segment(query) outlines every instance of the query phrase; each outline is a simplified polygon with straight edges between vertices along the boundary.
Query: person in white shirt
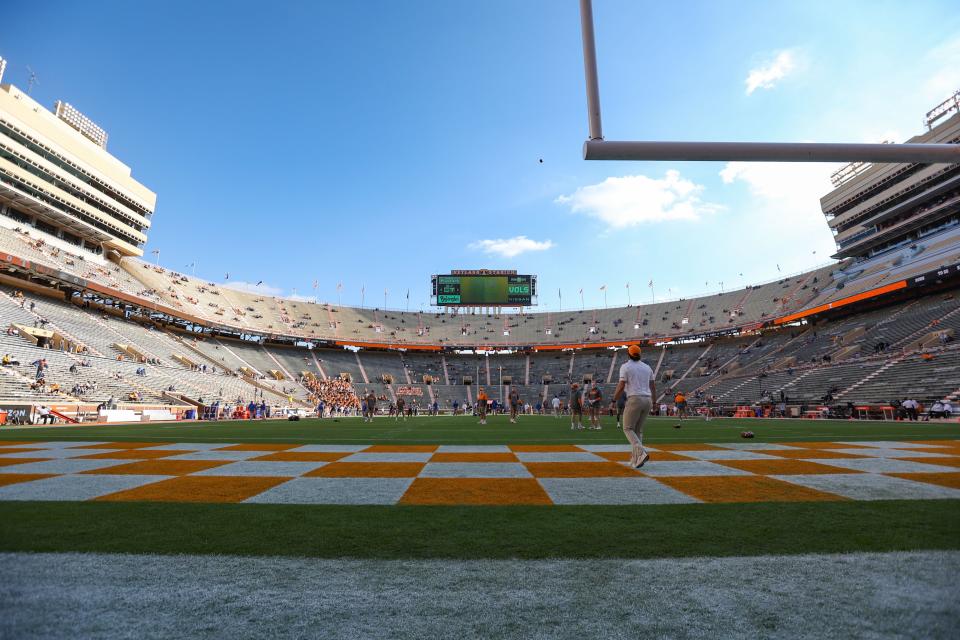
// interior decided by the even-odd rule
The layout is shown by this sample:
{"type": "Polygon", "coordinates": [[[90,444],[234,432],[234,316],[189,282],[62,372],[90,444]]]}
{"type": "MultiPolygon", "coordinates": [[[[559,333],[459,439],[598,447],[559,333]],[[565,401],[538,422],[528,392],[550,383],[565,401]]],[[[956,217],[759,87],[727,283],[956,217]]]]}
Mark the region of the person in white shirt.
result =
{"type": "Polygon", "coordinates": [[[643,427],[652,407],[652,400],[657,396],[652,368],[640,360],[641,350],[638,345],[631,345],[628,349],[629,360],[621,366],[618,385],[614,394],[614,401],[618,400],[621,394],[626,393],[627,399],[624,411],[622,426],[625,436],[632,445],[631,466],[635,468],[641,468],[651,456],[642,446],[643,427]]]}
{"type": "Polygon", "coordinates": [[[909,399],[905,399],[901,404],[901,406],[904,410],[906,414],[906,418],[912,421],[916,421],[918,414],[917,410],[919,405],[915,400],[909,399]]]}
{"type": "Polygon", "coordinates": [[[554,415],[555,419],[559,419],[560,415],[560,409],[561,403],[557,395],[555,395],[551,402],[554,415]]]}
{"type": "Polygon", "coordinates": [[[667,404],[665,403],[661,403],[659,409],[659,416],[664,417],[668,415],[668,413],[669,409],[667,404]]]}
{"type": "Polygon", "coordinates": [[[929,412],[929,418],[938,418],[943,417],[943,404],[938,400],[931,405],[929,412]]]}

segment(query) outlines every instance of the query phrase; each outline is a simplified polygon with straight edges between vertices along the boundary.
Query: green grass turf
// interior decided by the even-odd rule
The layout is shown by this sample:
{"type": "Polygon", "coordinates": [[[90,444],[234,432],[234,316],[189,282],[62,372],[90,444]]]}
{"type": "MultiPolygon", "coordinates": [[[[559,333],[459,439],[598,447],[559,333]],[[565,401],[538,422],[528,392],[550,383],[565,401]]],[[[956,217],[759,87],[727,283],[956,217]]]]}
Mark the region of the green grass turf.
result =
{"type": "MultiPolygon", "coordinates": [[[[422,444],[548,444],[555,443],[592,444],[626,443],[625,438],[612,417],[604,417],[602,431],[570,431],[568,418],[555,419],[549,416],[523,416],[516,425],[511,425],[506,416],[493,416],[484,427],[468,416],[414,417],[405,422],[384,417],[368,425],[358,418],[290,421],[286,420],[206,422],[172,424],[88,425],[20,428],[0,431],[0,440],[70,440],[223,442],[422,444]]],[[[876,421],[719,419],[708,422],[701,419],[685,420],[681,429],[672,428],[679,421],[669,418],[651,418],[645,427],[645,442],[719,442],[740,440],[741,430],[753,430],[758,441],[960,439],[960,423],[945,423],[876,421]]]]}
{"type": "Polygon", "coordinates": [[[29,502],[0,504],[0,551],[271,555],[372,558],[617,558],[725,556],[960,548],[960,500],[760,504],[548,507],[416,507],[185,504],[181,503],[91,503],[29,502]]]}

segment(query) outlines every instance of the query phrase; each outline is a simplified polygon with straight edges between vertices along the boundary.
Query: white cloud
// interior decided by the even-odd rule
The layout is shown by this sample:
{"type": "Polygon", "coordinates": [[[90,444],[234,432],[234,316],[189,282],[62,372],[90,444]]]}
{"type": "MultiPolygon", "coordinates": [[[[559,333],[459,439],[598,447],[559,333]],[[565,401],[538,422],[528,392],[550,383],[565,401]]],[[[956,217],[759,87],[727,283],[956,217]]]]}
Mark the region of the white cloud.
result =
{"type": "Polygon", "coordinates": [[[931,74],[924,83],[923,91],[929,101],[941,101],[946,99],[960,88],[960,35],[941,44],[927,52],[924,58],[924,68],[933,70],[931,74]]]}
{"type": "Polygon", "coordinates": [[[808,211],[812,207],[818,211],[819,198],[832,189],[829,177],[840,165],[826,163],[729,162],[719,174],[725,184],[731,184],[739,180],[747,184],[752,194],[767,200],[772,200],[792,211],[797,210],[808,211]]]}
{"type": "Polygon", "coordinates": [[[804,269],[821,262],[835,251],[835,246],[818,201],[833,188],[828,177],[841,165],[820,163],[729,162],[719,174],[725,184],[743,183],[747,188],[750,197],[738,212],[742,218],[735,224],[748,239],[765,239],[758,244],[751,242],[751,253],[760,261],[781,264],[783,274],[804,269]]]}
{"type": "Polygon", "coordinates": [[[603,220],[610,228],[624,228],[646,223],[682,220],[691,221],[699,220],[702,215],[714,213],[722,209],[719,205],[703,202],[699,197],[704,187],[682,177],[677,170],[669,170],[662,179],[651,178],[643,175],[633,175],[608,178],[600,183],[578,188],[572,195],[562,195],[555,199],[556,203],[569,206],[572,212],[585,214],[603,220]]]}
{"type": "Polygon", "coordinates": [[[526,252],[547,250],[553,247],[554,243],[550,240],[538,241],[530,239],[522,235],[506,239],[487,239],[478,241],[470,244],[468,248],[476,250],[480,250],[488,254],[495,254],[507,258],[511,258],[526,252]]]}
{"type": "Polygon", "coordinates": [[[749,95],[759,88],[766,89],[771,89],[781,80],[795,70],[797,65],[796,54],[790,50],[785,50],[777,53],[773,59],[760,66],[750,70],[745,81],[746,87],[746,94],[749,95]]]}
{"type": "Polygon", "coordinates": [[[243,292],[267,296],[281,296],[283,293],[283,289],[266,284],[259,284],[241,281],[229,281],[221,284],[222,287],[238,290],[243,292]]]}

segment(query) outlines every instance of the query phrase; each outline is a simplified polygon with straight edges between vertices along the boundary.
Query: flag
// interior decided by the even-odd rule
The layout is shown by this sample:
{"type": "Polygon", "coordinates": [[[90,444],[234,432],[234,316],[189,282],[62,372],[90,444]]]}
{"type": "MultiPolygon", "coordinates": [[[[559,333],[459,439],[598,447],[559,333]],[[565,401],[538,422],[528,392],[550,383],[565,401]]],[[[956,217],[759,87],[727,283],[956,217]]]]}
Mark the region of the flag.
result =
{"type": "Polygon", "coordinates": [[[602,285],[600,288],[601,291],[605,291],[606,289],[606,285],[602,285]]]}
{"type": "Polygon", "coordinates": [[[337,289],[338,291],[342,290],[342,282],[340,282],[339,284],[338,282],[337,289]]]}
{"type": "Polygon", "coordinates": [[[649,285],[647,286],[652,288],[654,284],[652,279],[651,279],[648,284],[649,285]]]}
{"type": "Polygon", "coordinates": [[[630,288],[630,284],[628,281],[626,284],[626,288],[628,289],[630,288]]]}
{"type": "Polygon", "coordinates": [[[261,280],[257,282],[255,286],[259,286],[264,283],[263,282],[262,280],[261,280]]]}
{"type": "Polygon", "coordinates": [[[365,292],[365,286],[366,285],[362,286],[361,290],[362,296],[365,292]]]}
{"type": "Polygon", "coordinates": [[[558,287],[558,298],[562,298],[562,294],[560,289],[558,287]]]}
{"type": "Polygon", "coordinates": [[[314,280],[313,283],[313,289],[317,289],[318,287],[318,280],[314,280]]]}
{"type": "Polygon", "coordinates": [[[229,273],[226,273],[225,276],[225,280],[229,280],[229,273]]]}
{"type": "Polygon", "coordinates": [[[777,264],[776,267],[778,271],[778,272],[782,270],[781,269],[779,264],[777,264]]]}
{"type": "Polygon", "coordinates": [[[409,300],[410,295],[409,288],[406,293],[406,299],[409,300]]]}
{"type": "Polygon", "coordinates": [[[582,296],[583,293],[583,291],[582,287],[579,291],[579,292],[582,296]]]}

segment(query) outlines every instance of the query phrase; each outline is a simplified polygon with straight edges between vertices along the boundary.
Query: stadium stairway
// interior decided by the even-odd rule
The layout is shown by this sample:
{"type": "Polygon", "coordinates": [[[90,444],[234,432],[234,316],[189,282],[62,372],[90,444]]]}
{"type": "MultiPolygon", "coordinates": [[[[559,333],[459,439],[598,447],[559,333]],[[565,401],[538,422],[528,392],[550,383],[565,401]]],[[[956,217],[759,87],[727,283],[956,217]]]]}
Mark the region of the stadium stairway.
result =
{"type": "Polygon", "coordinates": [[[299,373],[295,374],[289,371],[273,353],[265,347],[261,347],[264,352],[277,366],[281,372],[285,376],[304,391],[309,396],[311,392],[307,387],[302,384],[299,373]]]}
{"type": "Polygon", "coordinates": [[[711,350],[714,343],[710,343],[703,352],[700,353],[680,377],[672,381],[672,383],[667,390],[660,394],[656,401],[659,403],[663,397],[672,392],[677,386],[681,382],[687,378],[687,377],[693,370],[711,350]]]}
{"type": "Polygon", "coordinates": [[[164,357],[143,346],[140,341],[122,334],[105,322],[95,314],[91,314],[91,318],[93,322],[106,331],[116,336],[118,344],[127,344],[135,348],[136,352],[147,358],[152,358],[161,361],[168,360],[164,357]]]}
{"type": "Polygon", "coordinates": [[[266,375],[261,371],[260,371],[249,362],[238,354],[235,350],[231,349],[228,345],[215,338],[213,341],[221,348],[223,349],[237,360],[241,362],[248,368],[258,375],[266,375]]]}
{"type": "Polygon", "coordinates": [[[889,347],[895,349],[908,345],[915,340],[930,332],[935,331],[938,326],[954,318],[960,318],[960,305],[943,315],[934,318],[913,332],[902,338],[889,347]]]}
{"type": "Polygon", "coordinates": [[[922,353],[916,352],[905,355],[893,366],[885,369],[844,397],[854,402],[875,403],[882,402],[887,403],[899,398],[910,397],[924,403],[941,398],[956,388],[956,382],[960,377],[960,348],[953,345],[949,347],[922,353]]]}
{"type": "Polygon", "coordinates": [[[445,355],[441,356],[442,367],[445,383],[446,385],[450,385],[450,380],[447,360],[445,355]]]}
{"type": "Polygon", "coordinates": [[[802,380],[813,373],[817,369],[809,369],[799,373],[789,381],[773,391],[774,394],[778,394],[782,392],[789,397],[792,395],[791,390],[797,387],[802,380]]]}
{"type": "MultiPolygon", "coordinates": [[[[75,344],[85,346],[92,355],[103,356],[104,354],[95,348],[86,341],[78,339],[75,335],[65,330],[51,319],[43,317],[39,312],[30,310],[27,308],[22,309],[30,314],[38,324],[42,320],[46,321],[46,328],[57,332],[75,344]]],[[[19,308],[19,304],[15,301],[13,297],[4,291],[0,291],[0,298],[11,306],[19,308]]]]}
{"type": "Polygon", "coordinates": [[[737,382],[738,378],[727,378],[722,381],[725,383],[722,387],[719,383],[711,395],[715,395],[718,400],[734,399],[736,394],[740,389],[748,384],[757,380],[756,376],[751,375],[741,379],[737,382]]]}
{"type": "MultiPolygon", "coordinates": [[[[217,349],[217,345],[213,345],[216,352],[222,355],[221,360],[217,360],[214,356],[198,347],[199,344],[208,344],[194,341],[174,333],[167,332],[167,336],[173,339],[176,343],[210,363],[222,371],[224,375],[215,379],[222,386],[226,385],[230,394],[227,398],[232,400],[239,396],[245,398],[250,393],[254,391],[250,386],[286,400],[287,396],[268,385],[260,385],[251,377],[237,373],[240,368],[232,369],[225,359],[231,354],[225,350],[217,349]],[[225,374],[232,372],[229,376],[225,374]]],[[[216,395],[208,393],[208,397],[220,397],[219,391],[216,395]]],[[[241,361],[237,360],[234,364],[241,361]]]]}
{"type": "Polygon", "coordinates": [[[63,401],[99,401],[111,395],[118,399],[125,400],[130,391],[141,391],[144,395],[144,400],[148,402],[159,402],[159,395],[154,390],[131,384],[129,377],[134,373],[133,368],[140,366],[125,362],[118,362],[112,359],[93,356],[82,358],[90,362],[90,367],[80,367],[75,375],[69,372],[69,367],[74,364],[80,365],[81,358],[71,353],[36,347],[18,336],[0,335],[0,343],[5,353],[10,353],[13,359],[21,362],[19,371],[12,367],[4,367],[5,371],[18,373],[18,383],[22,385],[27,394],[18,396],[32,399],[41,397],[29,389],[29,384],[34,380],[27,375],[33,372],[32,362],[43,357],[48,360],[48,368],[46,379],[49,384],[54,383],[60,386],[61,392],[53,398],[43,398],[63,401]],[[68,395],[66,390],[71,389],[75,382],[95,382],[98,388],[80,396],[68,395]],[[107,369],[114,369],[113,373],[107,369]]]}
{"type": "Polygon", "coordinates": [[[774,362],[774,356],[778,356],[787,351],[808,334],[810,330],[804,330],[788,340],[785,341],[776,348],[768,353],[759,354],[759,357],[750,360],[735,371],[735,375],[742,375],[751,371],[755,373],[760,369],[774,362]]]}
{"type": "Polygon", "coordinates": [[[837,400],[844,399],[856,390],[882,374],[887,370],[894,366],[907,357],[907,354],[903,353],[890,359],[884,364],[869,373],[848,387],[840,391],[835,397],[837,400]]]}
{"type": "MultiPolygon", "coordinates": [[[[361,377],[364,383],[368,383],[370,382],[363,364],[360,358],[359,352],[355,352],[354,355],[355,355],[358,368],[361,374],[361,377]]],[[[391,393],[393,393],[392,388],[391,389],[391,393]]]]}
{"type": "Polygon", "coordinates": [[[40,401],[51,402],[80,402],[79,399],[65,392],[60,391],[54,392],[37,392],[30,389],[30,385],[34,380],[11,367],[1,367],[0,372],[0,397],[11,400],[24,400],[32,402],[40,401]]]}
{"type": "Polygon", "coordinates": [[[224,362],[216,360],[208,354],[194,346],[187,340],[175,333],[167,331],[166,333],[169,337],[199,358],[214,366],[225,370],[229,370],[229,367],[225,366],[224,362]]]}
{"type": "Polygon", "coordinates": [[[862,378],[871,372],[882,366],[883,362],[875,360],[871,361],[847,362],[824,367],[817,367],[809,369],[797,382],[789,387],[789,397],[793,400],[804,400],[812,402],[821,402],[824,395],[831,393],[835,395],[838,391],[850,386],[852,382],[862,378]]]}
{"type": "Polygon", "coordinates": [[[325,380],[329,379],[325,371],[317,357],[315,351],[311,348],[310,353],[311,357],[317,369],[320,374],[321,379],[325,380]]]}
{"type": "Polygon", "coordinates": [[[655,380],[657,376],[664,359],[666,352],[666,345],[662,346],[661,351],[654,369],[653,376],[655,380]]]}
{"type": "MultiPolygon", "coordinates": [[[[617,363],[619,351],[615,350],[612,354],[611,361],[606,378],[606,383],[609,384],[611,383],[617,363]]],[[[527,383],[529,385],[529,379],[527,383]]]]}
{"type": "Polygon", "coordinates": [[[264,392],[283,399],[285,401],[290,401],[301,406],[312,407],[312,403],[297,397],[292,394],[285,394],[281,391],[250,376],[244,375],[242,378],[246,383],[264,392]]]}
{"type": "Polygon", "coordinates": [[[762,338],[758,337],[742,349],[737,351],[729,358],[721,363],[715,368],[714,375],[705,383],[692,389],[693,393],[704,392],[719,381],[723,375],[717,373],[724,370],[740,357],[742,351],[748,351],[756,346],[762,338]]]}

